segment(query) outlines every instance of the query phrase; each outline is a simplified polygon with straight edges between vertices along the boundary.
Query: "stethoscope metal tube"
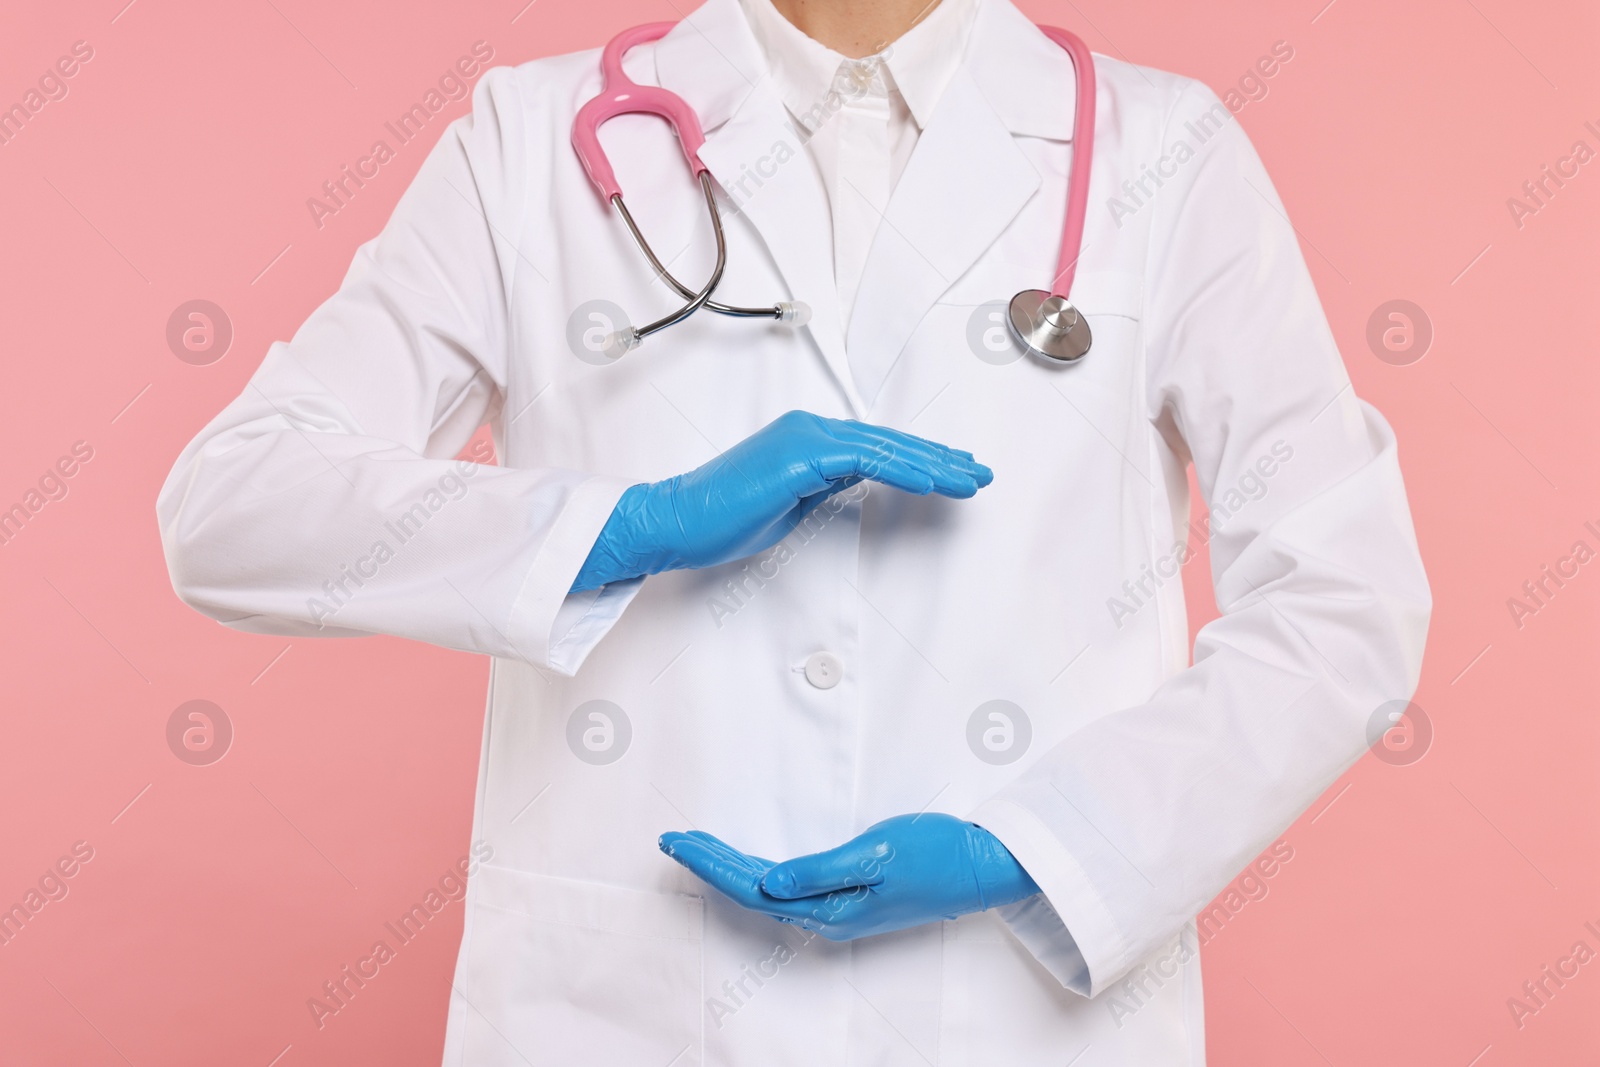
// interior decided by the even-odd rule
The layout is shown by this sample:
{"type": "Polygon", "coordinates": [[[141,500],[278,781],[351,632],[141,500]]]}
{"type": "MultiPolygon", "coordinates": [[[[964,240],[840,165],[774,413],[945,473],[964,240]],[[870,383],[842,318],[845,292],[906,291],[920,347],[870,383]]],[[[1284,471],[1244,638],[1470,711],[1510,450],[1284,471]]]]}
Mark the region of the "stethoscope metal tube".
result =
{"type": "Polygon", "coordinates": [[[716,263],[707,283],[697,292],[689,290],[667,274],[626,207],[620,190],[610,198],[622,215],[638,246],[660,275],[669,280],[671,285],[687,302],[677,310],[642,327],[625,327],[614,334],[613,339],[617,347],[609,350],[621,353],[636,347],[646,336],[681,321],[709,302],[710,296],[720,282],[726,266],[726,242],[709,172],[704,170],[698,175],[715,235],[716,263]]]}
{"type": "MultiPolygon", "coordinates": [[[[808,309],[803,303],[780,302],[766,307],[746,307],[724,304],[707,299],[701,306],[710,311],[737,317],[764,317],[783,322],[803,323],[808,309]]],[[[692,299],[697,296],[696,292],[676,279],[655,254],[625,206],[619,193],[611,200],[620,212],[637,245],[652,267],[658,278],[668,285],[683,299],[692,299]]],[[[714,204],[712,209],[714,224],[721,226],[714,204]]],[[[708,176],[702,173],[701,180],[704,185],[708,176]]]]}

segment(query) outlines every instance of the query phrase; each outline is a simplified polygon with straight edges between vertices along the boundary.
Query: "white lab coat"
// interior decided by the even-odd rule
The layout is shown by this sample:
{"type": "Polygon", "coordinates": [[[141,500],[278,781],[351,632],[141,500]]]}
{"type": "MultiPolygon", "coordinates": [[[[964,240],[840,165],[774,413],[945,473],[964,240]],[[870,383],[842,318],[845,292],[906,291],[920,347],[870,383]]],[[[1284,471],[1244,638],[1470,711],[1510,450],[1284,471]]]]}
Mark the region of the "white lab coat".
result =
{"type": "MultiPolygon", "coordinates": [[[[575,358],[567,339],[575,308],[603,298],[642,322],[675,305],[592,188],[567,142],[574,111],[600,84],[596,51],[491,70],[339,289],[180,456],[158,503],[175,588],[195,608],[237,629],[293,635],[387,633],[494,656],[473,832],[494,854],[472,878],[445,1062],[477,1065],[1200,1064],[1205,1054],[1193,916],[1363,752],[1373,710],[1414,691],[1430,607],[1390,427],[1350,386],[1281,202],[1243,132],[1208,89],[1188,79],[1096,56],[1099,100],[1089,222],[1073,295],[1093,326],[1094,348],[1078,367],[986,361],[1000,321],[974,309],[1051,280],[1064,210],[1073,108],[1071,62],[1005,0],[983,0],[966,57],[916,147],[871,250],[848,335],[839,327],[823,194],[769,81],[736,0],[710,0],[658,44],[635,50],[628,69],[687,98],[708,131],[702,156],[729,197],[726,301],[761,304],[792,296],[815,310],[805,329],[699,314],[610,366],[575,358]],[[995,470],[995,482],[969,501],[856,491],[758,560],[565,594],[623,487],[689,470],[793,408],[886,424],[972,451],[995,470]],[[998,834],[1044,889],[1033,902],[849,944],[833,944],[737,908],[656,850],[661,831],[698,827],[769,859],[832,847],[881,818],[928,808],[971,818],[998,834]],[[1216,513],[1209,544],[1220,616],[1189,645],[1175,546],[1188,538],[1187,462],[1216,513]],[[458,467],[452,459],[484,420],[492,425],[500,467],[458,467]],[[899,353],[882,382],[852,382],[847,349],[899,353]],[[843,679],[826,689],[807,680],[808,659],[836,655],[843,679]]],[[[683,279],[702,279],[712,252],[703,205],[664,123],[631,115],[602,133],[635,215],[683,279]]]]}

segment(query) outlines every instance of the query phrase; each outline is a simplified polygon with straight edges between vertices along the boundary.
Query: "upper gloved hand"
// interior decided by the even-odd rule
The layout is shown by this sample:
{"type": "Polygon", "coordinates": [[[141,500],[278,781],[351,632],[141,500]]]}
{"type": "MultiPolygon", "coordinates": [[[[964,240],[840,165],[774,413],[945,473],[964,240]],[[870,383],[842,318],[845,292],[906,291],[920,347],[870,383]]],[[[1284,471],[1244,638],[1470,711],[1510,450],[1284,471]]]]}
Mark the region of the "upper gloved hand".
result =
{"type": "Polygon", "coordinates": [[[945,814],[926,813],[886,819],[838,848],[779,863],[742,853],[701,831],[662,834],[660,848],[704,881],[743,906],[840,941],[889,932],[1020,901],[1041,890],[1000,841],[980,826],[945,814]]]}
{"type": "Polygon", "coordinates": [[[704,466],[661,482],[636,485],[624,492],[570,589],[574,593],[612,582],[673,569],[709,567],[751,555],[775,545],[828,496],[868,479],[908,492],[968,498],[992,480],[992,472],[966,452],[887,428],[790,411],[704,466]]]}

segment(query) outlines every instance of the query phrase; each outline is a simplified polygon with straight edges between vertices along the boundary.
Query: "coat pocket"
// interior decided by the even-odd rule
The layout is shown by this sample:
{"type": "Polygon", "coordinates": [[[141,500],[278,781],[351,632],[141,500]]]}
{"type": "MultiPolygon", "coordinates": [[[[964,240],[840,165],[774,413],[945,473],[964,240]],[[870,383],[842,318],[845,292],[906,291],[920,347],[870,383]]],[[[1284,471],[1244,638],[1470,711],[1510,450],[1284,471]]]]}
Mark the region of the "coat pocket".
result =
{"type": "Polygon", "coordinates": [[[484,865],[474,875],[460,971],[452,1005],[457,1041],[446,1061],[476,1067],[526,1067],[530,1064],[655,1064],[694,1067],[702,1062],[700,1020],[703,901],[700,897],[630,889],[484,865]]]}

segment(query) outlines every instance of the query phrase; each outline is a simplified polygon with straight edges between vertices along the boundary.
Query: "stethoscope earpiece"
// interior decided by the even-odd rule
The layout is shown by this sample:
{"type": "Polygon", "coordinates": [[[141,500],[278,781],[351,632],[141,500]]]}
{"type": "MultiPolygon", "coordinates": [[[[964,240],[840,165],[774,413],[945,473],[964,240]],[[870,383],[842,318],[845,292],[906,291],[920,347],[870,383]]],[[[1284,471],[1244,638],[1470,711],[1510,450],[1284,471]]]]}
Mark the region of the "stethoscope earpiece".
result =
{"type": "Polygon", "coordinates": [[[784,301],[776,304],[777,316],[777,321],[795,328],[803,327],[811,320],[811,310],[808,304],[801,301],[788,302],[784,301]]]}
{"type": "MultiPolygon", "coordinates": [[[[630,325],[606,335],[601,351],[611,360],[618,360],[641,345],[644,335],[640,329],[630,325]]],[[[801,301],[782,301],[765,310],[765,315],[781,325],[793,329],[804,327],[811,319],[811,310],[808,304],[801,301]]]]}
{"type": "Polygon", "coordinates": [[[618,359],[639,346],[642,341],[638,330],[630,325],[614,332],[606,336],[601,351],[613,360],[618,359]]]}
{"type": "Polygon", "coordinates": [[[1011,335],[1029,354],[1056,363],[1071,364],[1081,359],[1092,346],[1092,334],[1086,319],[1066,297],[1039,290],[1024,290],[1013,297],[1009,304],[1006,320],[1011,335]]]}

